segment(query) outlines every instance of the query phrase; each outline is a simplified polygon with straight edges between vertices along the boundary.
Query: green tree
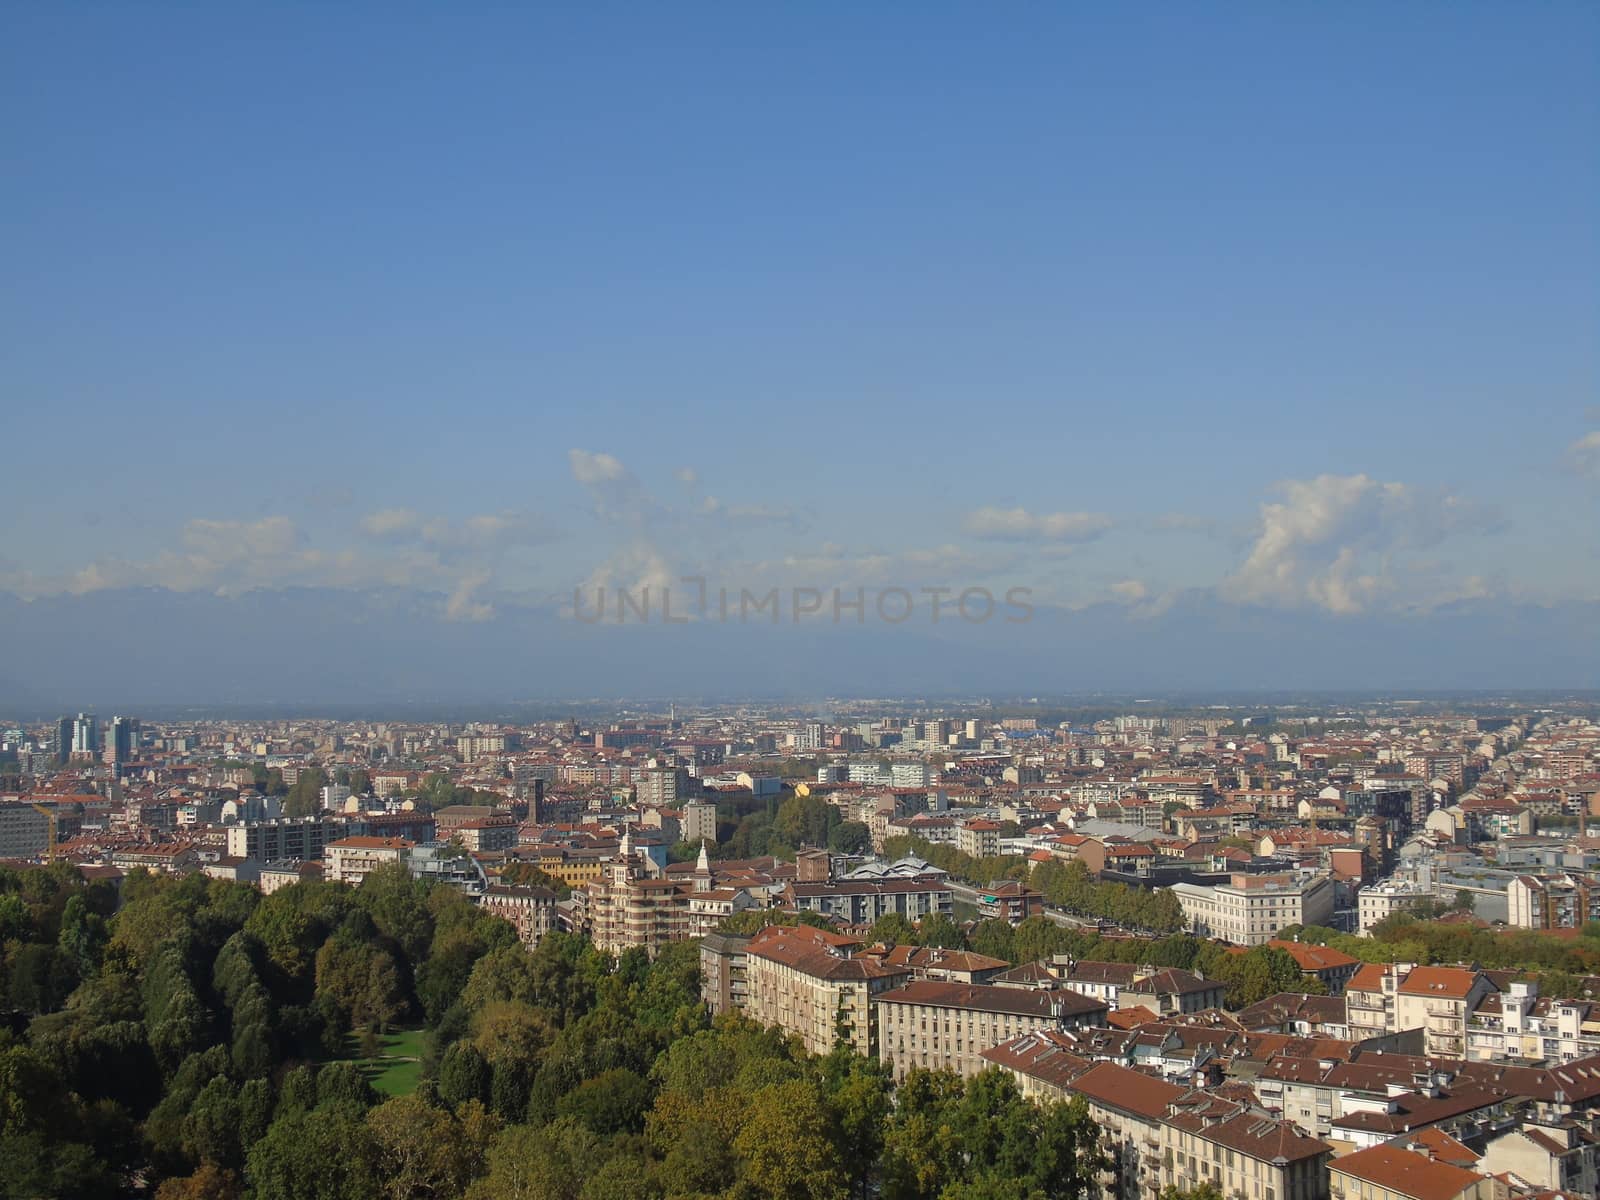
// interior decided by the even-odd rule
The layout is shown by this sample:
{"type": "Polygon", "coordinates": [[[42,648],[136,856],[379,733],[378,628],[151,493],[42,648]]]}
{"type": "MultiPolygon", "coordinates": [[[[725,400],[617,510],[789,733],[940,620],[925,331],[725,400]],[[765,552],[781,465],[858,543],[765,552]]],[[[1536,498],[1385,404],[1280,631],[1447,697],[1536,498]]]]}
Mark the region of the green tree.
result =
{"type": "Polygon", "coordinates": [[[622,1153],[608,1160],[584,1181],[579,1193],[579,1200],[652,1200],[660,1195],[660,1190],[645,1160],[622,1153]]]}
{"type": "Polygon", "coordinates": [[[487,1173],[473,1185],[469,1193],[473,1200],[581,1200],[580,1191],[591,1169],[604,1158],[603,1142],[581,1124],[564,1119],[538,1129],[524,1125],[509,1126],[492,1141],[487,1154],[487,1173]]]}
{"type": "Polygon", "coordinates": [[[980,922],[973,930],[968,940],[970,949],[974,952],[1004,961],[1015,962],[1015,929],[1004,919],[991,919],[980,922]]]}
{"type": "Polygon", "coordinates": [[[294,784],[288,789],[283,801],[283,810],[286,816],[296,817],[313,815],[321,808],[321,790],[329,784],[328,774],[319,767],[311,766],[301,769],[294,784]]]}
{"type": "Polygon", "coordinates": [[[766,1087],[752,1096],[743,1124],[733,1144],[740,1163],[740,1182],[756,1195],[773,1200],[844,1200],[849,1195],[846,1176],[830,1138],[830,1113],[814,1084],[798,1080],[766,1087]]]}
{"type": "Polygon", "coordinates": [[[445,1051],[439,1068],[438,1087],[441,1099],[453,1107],[469,1100],[485,1102],[489,1099],[491,1079],[491,1067],[481,1051],[470,1041],[457,1041],[445,1051]]]}
{"type": "Polygon", "coordinates": [[[773,821],[773,832],[791,849],[804,846],[823,847],[828,845],[830,832],[843,821],[838,809],[817,797],[792,795],[782,802],[773,821]]]}
{"type": "Polygon", "coordinates": [[[374,1167],[376,1150],[360,1109],[341,1103],[317,1111],[290,1113],[274,1121],[263,1138],[249,1151],[247,1173],[255,1200],[369,1200],[383,1191],[374,1167]]]}
{"type": "Polygon", "coordinates": [[[465,1128],[451,1113],[433,1107],[414,1095],[391,1099],[367,1112],[366,1124],[372,1145],[374,1173],[380,1189],[377,1195],[399,1200],[410,1200],[414,1197],[456,1197],[462,1195],[481,1165],[481,1150],[473,1146],[465,1128]]]}
{"type": "Polygon", "coordinates": [[[832,852],[848,855],[858,855],[867,853],[871,848],[871,832],[864,823],[855,821],[844,821],[834,827],[828,835],[827,846],[832,852]]]}
{"type": "Polygon", "coordinates": [[[916,944],[917,932],[916,925],[899,912],[889,912],[880,917],[873,923],[868,932],[868,941],[893,945],[907,945],[916,944]]]}
{"type": "Polygon", "coordinates": [[[654,1096],[649,1083],[634,1072],[625,1068],[615,1068],[583,1081],[563,1097],[557,1108],[559,1115],[573,1118],[598,1135],[607,1136],[617,1133],[642,1131],[645,1112],[650,1108],[654,1096]]]}
{"type": "Polygon", "coordinates": [[[233,1168],[242,1165],[242,1149],[240,1143],[240,1129],[242,1118],[238,1089],[224,1074],[211,1079],[201,1090],[190,1107],[183,1126],[183,1145],[192,1160],[233,1168]]]}
{"type": "Polygon", "coordinates": [[[959,925],[942,914],[936,913],[922,919],[917,925],[916,942],[921,946],[951,949],[966,949],[966,938],[959,925]]]}

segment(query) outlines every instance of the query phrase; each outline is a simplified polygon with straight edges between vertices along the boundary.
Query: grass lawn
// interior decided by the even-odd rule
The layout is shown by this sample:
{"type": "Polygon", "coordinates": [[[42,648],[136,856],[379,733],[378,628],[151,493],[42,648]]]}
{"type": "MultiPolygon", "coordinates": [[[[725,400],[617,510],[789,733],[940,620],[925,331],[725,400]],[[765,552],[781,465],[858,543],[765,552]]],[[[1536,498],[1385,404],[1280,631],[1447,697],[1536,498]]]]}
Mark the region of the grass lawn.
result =
{"type": "Polygon", "coordinates": [[[376,1058],[360,1058],[360,1038],[353,1033],[349,1039],[350,1055],[347,1060],[355,1063],[378,1092],[387,1097],[408,1095],[415,1091],[420,1079],[423,1032],[419,1029],[394,1030],[380,1036],[381,1050],[376,1058]]]}

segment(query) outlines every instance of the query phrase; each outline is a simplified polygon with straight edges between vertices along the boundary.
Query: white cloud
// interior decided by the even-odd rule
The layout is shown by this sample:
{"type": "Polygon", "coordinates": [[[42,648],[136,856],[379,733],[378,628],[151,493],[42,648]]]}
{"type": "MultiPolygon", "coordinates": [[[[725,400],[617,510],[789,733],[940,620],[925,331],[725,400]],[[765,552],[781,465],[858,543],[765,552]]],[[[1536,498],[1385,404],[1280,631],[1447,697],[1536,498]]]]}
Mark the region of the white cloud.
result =
{"type": "Polygon", "coordinates": [[[1009,509],[987,506],[970,512],[963,521],[963,528],[969,535],[986,540],[1019,541],[1086,542],[1095,539],[1114,526],[1112,519],[1104,513],[1078,512],[1032,513],[1021,507],[1009,509]]]}
{"type": "Polygon", "coordinates": [[[402,537],[416,533],[421,528],[422,520],[415,511],[405,508],[391,508],[374,512],[362,518],[359,524],[361,532],[367,536],[378,539],[389,539],[402,537]]]}
{"type": "Polygon", "coordinates": [[[470,516],[458,522],[442,516],[426,518],[409,508],[379,510],[363,518],[359,524],[360,533],[374,540],[423,546],[452,559],[481,555],[494,555],[515,546],[539,545],[554,539],[555,534],[547,524],[534,514],[513,510],[470,516]]]}
{"type": "Polygon", "coordinates": [[[676,479],[687,488],[691,489],[697,486],[699,482],[699,473],[692,467],[685,466],[677,469],[674,473],[676,479]]]}
{"type": "Polygon", "coordinates": [[[1567,454],[1568,462],[1577,473],[1590,479],[1600,479],[1600,430],[1594,430],[1579,438],[1568,447],[1567,454]]]}
{"type": "Polygon", "coordinates": [[[1148,594],[1148,589],[1142,581],[1135,579],[1126,579],[1112,584],[1111,591],[1114,597],[1120,601],[1130,604],[1137,603],[1145,599],[1148,594]]]}
{"type": "Polygon", "coordinates": [[[659,515],[659,507],[647,494],[629,469],[618,458],[606,453],[572,449],[567,452],[573,478],[589,492],[596,515],[638,526],[659,515]]]}
{"type": "Polygon", "coordinates": [[[619,481],[628,477],[628,471],[619,460],[610,454],[575,449],[568,450],[569,463],[574,478],[581,484],[589,486],[619,481]]]}
{"type": "Polygon", "coordinates": [[[461,578],[447,600],[444,614],[447,620],[476,622],[490,620],[494,614],[493,606],[475,599],[475,594],[489,582],[490,576],[488,571],[477,571],[461,578]]]}
{"type": "Polygon", "coordinates": [[[252,522],[193,519],[186,524],[182,533],[183,546],[193,554],[222,562],[261,557],[289,555],[301,544],[303,536],[287,516],[271,516],[252,522]]]}
{"type": "Polygon", "coordinates": [[[1404,559],[1406,554],[1459,533],[1492,531],[1499,519],[1454,495],[1425,493],[1399,482],[1381,482],[1360,474],[1285,481],[1276,487],[1284,499],[1261,505],[1258,533],[1244,563],[1219,588],[1222,598],[1245,604],[1319,608],[1338,615],[1358,614],[1381,604],[1404,607],[1413,601],[1407,590],[1417,586],[1419,572],[1404,559]]]}

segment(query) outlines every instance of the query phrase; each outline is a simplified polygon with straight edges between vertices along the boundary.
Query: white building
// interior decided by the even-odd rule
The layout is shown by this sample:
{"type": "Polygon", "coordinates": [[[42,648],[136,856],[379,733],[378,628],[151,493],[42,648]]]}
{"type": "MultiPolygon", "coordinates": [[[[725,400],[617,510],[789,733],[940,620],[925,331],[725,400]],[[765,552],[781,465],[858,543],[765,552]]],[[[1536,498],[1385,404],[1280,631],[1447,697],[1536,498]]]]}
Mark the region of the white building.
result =
{"type": "Polygon", "coordinates": [[[1359,928],[1360,935],[1369,935],[1372,928],[1397,912],[1411,907],[1423,901],[1435,899],[1434,891],[1409,882],[1390,882],[1372,887],[1363,888],[1357,897],[1359,928]]]}
{"type": "Polygon", "coordinates": [[[406,839],[359,836],[341,839],[326,845],[326,878],[334,882],[342,882],[357,886],[363,881],[367,874],[381,866],[404,861],[413,844],[406,839]]]}
{"type": "Polygon", "coordinates": [[[1336,892],[1330,876],[1314,874],[1264,875],[1234,874],[1230,883],[1211,887],[1185,883],[1173,885],[1170,890],[1178,898],[1183,909],[1187,928],[1198,935],[1213,937],[1244,946],[1262,945],[1273,939],[1286,926],[1302,924],[1331,925],[1336,892]]]}

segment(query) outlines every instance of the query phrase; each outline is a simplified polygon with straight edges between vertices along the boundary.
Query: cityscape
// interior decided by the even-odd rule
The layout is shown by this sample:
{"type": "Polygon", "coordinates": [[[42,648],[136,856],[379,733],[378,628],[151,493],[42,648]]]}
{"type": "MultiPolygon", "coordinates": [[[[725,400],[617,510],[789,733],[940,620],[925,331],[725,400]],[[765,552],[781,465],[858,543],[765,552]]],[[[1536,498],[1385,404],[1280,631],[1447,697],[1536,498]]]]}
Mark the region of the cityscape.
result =
{"type": "MultiPolygon", "coordinates": [[[[74,1074],[146,1056],[212,1076],[190,1103],[226,1096],[239,1126],[201,1133],[195,1108],[174,1127],[169,1153],[263,1177],[266,1141],[244,1145],[246,1090],[225,1081],[282,1058],[359,1063],[343,1086],[390,1104],[426,1093],[459,1123],[515,1122],[543,1100],[528,1049],[550,1035],[542,995],[555,960],[661,987],[674,1030],[733,1055],[743,1028],[773,1031],[767,1052],[830,1064],[882,1098],[938,1073],[1064,1112],[1077,1166],[1046,1188],[1148,1200],[1215,1187],[1222,1196],[1359,1197],[1372,1187],[1419,1199],[1595,1194],[1600,1175],[1600,828],[1600,696],[1548,696],[1526,707],[1377,697],[1333,705],[1090,708],[982,701],[965,710],[915,702],[842,701],[819,715],[780,704],[685,705],[525,723],[159,719],[82,712],[6,730],[0,743],[0,899],[12,1028],[74,1074]],[[218,907],[236,912],[211,977],[177,981],[210,1020],[154,1015],[108,1042],[73,1011],[114,1004],[110,981],[168,943],[150,921],[192,921],[218,907]],[[364,933],[345,941],[348,916],[305,961],[331,890],[353,898],[364,933]],[[234,1032],[211,1067],[197,1065],[224,1023],[234,1032]],[[286,1002],[311,983],[309,1010],[286,1002]],[[512,962],[541,965],[520,983],[512,962]]],[[[567,1093],[590,1136],[665,1122],[660,1059],[652,1072],[616,1066],[567,1093]]],[[[616,1157],[628,1186],[687,1195],[694,1171],[654,1141],[660,1165],[616,1157]]],[[[913,1169],[887,1134],[846,1191],[913,1169]]],[[[417,1171],[411,1114],[366,1136],[417,1171]]],[[[83,1077],[86,1100],[124,1085],[83,1077]]],[[[446,1138],[472,1162],[465,1124],[446,1138]]]]}
{"type": "Polygon", "coordinates": [[[933,3],[139,4],[0,4],[0,394],[8,420],[0,578],[0,1200],[1594,1200],[1600,1193],[1600,6],[1591,0],[995,6],[933,3]]]}

